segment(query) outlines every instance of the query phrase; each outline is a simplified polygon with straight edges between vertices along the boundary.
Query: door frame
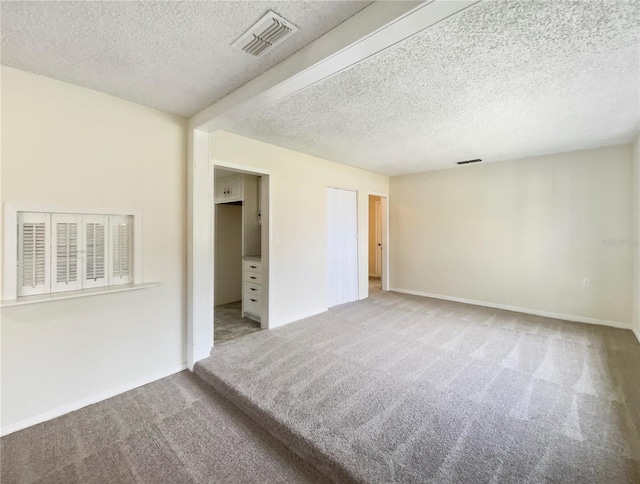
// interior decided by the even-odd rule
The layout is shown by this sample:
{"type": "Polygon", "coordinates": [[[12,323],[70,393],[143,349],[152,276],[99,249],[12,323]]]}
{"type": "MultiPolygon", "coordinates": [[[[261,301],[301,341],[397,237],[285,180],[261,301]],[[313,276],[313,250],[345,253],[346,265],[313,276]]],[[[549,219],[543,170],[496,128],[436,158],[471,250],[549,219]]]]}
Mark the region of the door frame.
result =
{"type": "MultiPolygon", "coordinates": [[[[193,221],[190,230],[193,242],[195,238],[206,245],[199,246],[201,257],[201,264],[194,264],[194,253],[187,253],[193,271],[189,280],[187,295],[194,304],[187,306],[188,314],[194,323],[196,322],[196,311],[198,324],[187,324],[187,366],[191,371],[195,362],[207,356],[213,348],[214,338],[213,326],[214,322],[215,258],[215,167],[230,169],[243,173],[262,176],[261,194],[262,206],[262,226],[267,226],[266,230],[262,229],[261,240],[262,269],[266,283],[264,290],[264,304],[260,324],[262,328],[269,328],[271,301],[269,288],[271,280],[271,273],[269,269],[269,261],[271,257],[271,216],[272,204],[270,187],[272,175],[270,171],[247,164],[232,163],[216,159],[208,159],[206,176],[196,178],[194,171],[191,171],[190,184],[192,192],[198,187],[198,199],[207,203],[200,203],[196,219],[200,222],[197,226],[193,221]]],[[[196,148],[200,148],[195,154],[201,161],[208,153],[209,134],[195,131],[194,142],[196,148]]]]}
{"type": "MultiPolygon", "coordinates": [[[[214,253],[215,254],[216,227],[215,218],[215,171],[216,167],[234,171],[241,175],[255,175],[260,176],[260,194],[261,220],[260,241],[261,275],[265,282],[260,289],[263,302],[260,318],[260,328],[269,330],[269,320],[271,304],[271,300],[269,288],[271,279],[269,268],[269,262],[271,255],[271,171],[249,165],[234,163],[222,160],[212,159],[210,163],[210,170],[212,181],[211,200],[213,204],[211,208],[211,235],[214,253]]],[[[212,298],[215,291],[215,277],[211,284],[211,290],[212,298]]],[[[213,273],[215,275],[215,265],[212,265],[213,273]]],[[[213,334],[211,340],[213,343],[213,334]]],[[[213,324],[211,326],[213,332],[213,324]]]]}
{"type": "MultiPolygon", "coordinates": [[[[382,242],[383,248],[382,252],[381,283],[381,289],[384,291],[389,291],[390,284],[389,255],[389,194],[378,192],[367,192],[367,202],[369,202],[369,197],[373,195],[374,196],[380,197],[381,207],[383,213],[381,218],[382,224],[382,242]]],[[[369,207],[369,203],[367,203],[367,220],[370,221],[369,207]]],[[[368,251],[369,244],[367,244],[367,249],[368,251]]]]}

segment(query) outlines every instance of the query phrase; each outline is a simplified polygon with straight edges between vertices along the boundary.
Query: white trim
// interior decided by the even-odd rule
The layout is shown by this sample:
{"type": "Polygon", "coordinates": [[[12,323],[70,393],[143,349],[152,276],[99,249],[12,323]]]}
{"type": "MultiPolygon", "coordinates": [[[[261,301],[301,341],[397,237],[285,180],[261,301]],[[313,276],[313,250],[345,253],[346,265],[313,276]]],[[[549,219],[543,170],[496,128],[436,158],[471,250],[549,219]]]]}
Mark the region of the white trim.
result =
{"type": "Polygon", "coordinates": [[[292,317],[288,317],[274,322],[270,325],[270,329],[278,327],[295,322],[311,317],[315,316],[322,313],[327,312],[329,308],[325,307],[324,308],[318,309],[313,310],[302,313],[292,317]]]}
{"type": "Polygon", "coordinates": [[[632,329],[630,324],[626,323],[596,319],[579,316],[569,315],[506,305],[456,297],[397,288],[391,288],[391,291],[407,294],[433,298],[438,299],[458,302],[467,304],[511,311],[567,321],[601,325],[624,329],[632,329]]]}
{"type": "Polygon", "coordinates": [[[68,291],[29,296],[24,296],[14,300],[0,301],[0,307],[10,307],[28,305],[55,301],[88,297],[105,294],[125,292],[140,290],[155,287],[159,285],[158,283],[144,283],[140,284],[127,284],[98,287],[100,288],[85,289],[74,291],[68,291]]]}
{"type": "Polygon", "coordinates": [[[639,330],[635,328],[631,328],[639,343],[640,343],[640,330],[639,330]]]}
{"type": "Polygon", "coordinates": [[[241,174],[246,174],[253,175],[257,174],[262,175],[272,175],[272,171],[261,168],[255,167],[248,165],[229,162],[223,160],[217,159],[211,159],[210,162],[214,168],[217,167],[228,169],[235,171],[241,174]]]}
{"type": "Polygon", "coordinates": [[[213,208],[214,200],[211,196],[214,190],[214,180],[209,158],[209,134],[199,130],[189,131],[188,168],[187,249],[187,364],[192,372],[195,362],[208,356],[213,343],[214,300],[212,291],[214,270],[213,263],[213,208]]]}
{"type": "Polygon", "coordinates": [[[152,376],[140,379],[105,392],[95,395],[67,404],[58,407],[52,410],[6,426],[0,430],[0,436],[4,436],[12,433],[55,418],[126,392],[172,375],[186,369],[187,365],[184,363],[180,365],[157,373],[152,376]]]}
{"type": "Polygon", "coordinates": [[[262,311],[260,324],[262,329],[267,329],[271,327],[271,322],[272,294],[271,287],[272,280],[271,275],[270,264],[272,253],[272,233],[273,229],[272,224],[272,192],[272,175],[263,173],[261,178],[260,193],[261,221],[261,271],[262,277],[266,280],[266,284],[262,284],[262,311]],[[266,225],[267,230],[263,230],[266,225]]]}
{"type": "Polygon", "coordinates": [[[19,202],[4,203],[5,230],[3,235],[4,239],[2,301],[14,301],[18,298],[17,293],[17,272],[16,263],[18,256],[17,235],[17,213],[22,212],[69,214],[127,215],[134,217],[133,252],[134,265],[133,272],[133,284],[143,284],[142,241],[142,209],[115,208],[81,207],[27,203],[19,202]]]}

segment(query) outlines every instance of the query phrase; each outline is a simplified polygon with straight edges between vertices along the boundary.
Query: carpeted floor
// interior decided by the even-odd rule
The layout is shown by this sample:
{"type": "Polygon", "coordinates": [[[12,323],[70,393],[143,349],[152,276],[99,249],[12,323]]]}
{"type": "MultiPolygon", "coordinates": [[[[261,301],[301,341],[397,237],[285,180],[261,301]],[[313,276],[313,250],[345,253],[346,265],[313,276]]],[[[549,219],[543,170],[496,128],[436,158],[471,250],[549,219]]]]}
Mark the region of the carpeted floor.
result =
{"type": "Polygon", "coordinates": [[[185,371],[72,413],[1,438],[1,484],[20,483],[127,483],[140,482],[153,484],[194,483],[258,483],[327,482],[322,476],[248,418],[194,375],[185,371]]]}
{"type": "Polygon", "coordinates": [[[195,372],[329,478],[342,482],[557,482],[640,483],[640,346],[630,331],[586,324],[574,323],[432,299],[375,291],[369,299],[340,306],[320,315],[274,330],[255,333],[213,349],[211,357],[198,363],[195,372]]]}

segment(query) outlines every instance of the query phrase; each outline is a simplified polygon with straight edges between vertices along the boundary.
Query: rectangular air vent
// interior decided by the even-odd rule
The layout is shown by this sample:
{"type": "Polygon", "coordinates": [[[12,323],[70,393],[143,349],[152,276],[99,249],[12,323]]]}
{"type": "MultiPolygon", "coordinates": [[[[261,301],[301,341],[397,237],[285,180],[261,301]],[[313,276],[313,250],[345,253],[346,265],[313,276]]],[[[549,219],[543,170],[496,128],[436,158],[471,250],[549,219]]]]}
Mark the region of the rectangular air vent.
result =
{"type": "Polygon", "coordinates": [[[455,162],[459,165],[463,165],[468,164],[481,162],[483,160],[479,159],[473,159],[471,160],[470,160],[455,162]]]}
{"type": "Polygon", "coordinates": [[[231,46],[248,54],[254,57],[259,57],[283,42],[299,30],[297,27],[277,14],[272,11],[270,11],[238,38],[231,46]]]}

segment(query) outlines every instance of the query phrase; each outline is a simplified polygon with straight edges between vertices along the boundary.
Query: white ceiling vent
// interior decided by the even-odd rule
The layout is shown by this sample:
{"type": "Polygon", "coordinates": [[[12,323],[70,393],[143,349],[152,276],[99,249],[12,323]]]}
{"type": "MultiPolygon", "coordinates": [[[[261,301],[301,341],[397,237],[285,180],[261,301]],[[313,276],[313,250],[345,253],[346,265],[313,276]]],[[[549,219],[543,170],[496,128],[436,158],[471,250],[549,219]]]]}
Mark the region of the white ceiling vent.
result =
{"type": "Polygon", "coordinates": [[[297,27],[274,12],[270,11],[264,16],[234,42],[230,45],[235,48],[255,57],[259,57],[283,42],[299,30],[297,27]]]}

